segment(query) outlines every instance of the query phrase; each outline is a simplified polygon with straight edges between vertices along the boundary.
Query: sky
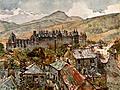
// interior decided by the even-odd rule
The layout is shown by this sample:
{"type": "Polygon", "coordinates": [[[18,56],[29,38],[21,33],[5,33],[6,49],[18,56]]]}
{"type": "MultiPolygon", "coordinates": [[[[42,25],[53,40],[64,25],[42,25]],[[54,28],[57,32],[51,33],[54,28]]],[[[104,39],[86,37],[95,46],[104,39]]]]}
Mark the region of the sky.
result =
{"type": "MultiPolygon", "coordinates": [[[[10,17],[16,15],[16,10],[20,9],[26,12],[32,13],[34,15],[39,15],[39,18],[41,15],[41,17],[45,15],[48,15],[58,10],[63,11],[68,15],[71,16],[79,16],[83,18],[88,18],[97,16],[111,13],[119,13],[120,11],[120,0],[0,0],[0,11],[2,15],[4,14],[5,19],[6,17],[10,17]]],[[[2,17],[1,15],[0,17],[2,17]]]]}

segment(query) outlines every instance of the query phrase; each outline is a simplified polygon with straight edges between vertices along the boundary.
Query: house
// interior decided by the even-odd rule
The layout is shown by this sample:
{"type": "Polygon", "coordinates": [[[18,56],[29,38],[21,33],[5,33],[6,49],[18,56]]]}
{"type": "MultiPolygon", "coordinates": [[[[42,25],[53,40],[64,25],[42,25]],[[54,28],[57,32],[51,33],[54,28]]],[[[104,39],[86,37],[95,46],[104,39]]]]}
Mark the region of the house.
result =
{"type": "Polygon", "coordinates": [[[102,63],[107,63],[109,60],[111,54],[114,53],[115,55],[116,51],[113,49],[111,53],[109,52],[108,51],[113,47],[114,43],[111,43],[106,46],[101,47],[103,48],[100,48],[96,47],[98,48],[94,47],[95,51],[100,53],[102,57],[101,59],[100,59],[102,63]]]}
{"type": "Polygon", "coordinates": [[[28,87],[29,88],[37,88],[41,87],[44,88],[45,84],[45,80],[46,74],[42,71],[44,70],[39,69],[41,68],[35,64],[31,64],[33,65],[28,65],[30,66],[26,67],[26,71],[20,74],[21,80],[22,85],[21,83],[22,86],[20,87],[24,88],[28,87]]]}
{"type": "Polygon", "coordinates": [[[77,90],[79,86],[80,87],[82,85],[85,79],[85,77],[80,74],[74,67],[68,64],[66,64],[62,69],[60,72],[62,78],[68,89],[69,90],[74,89],[72,90],[77,90]]]}
{"type": "Polygon", "coordinates": [[[96,90],[94,86],[93,87],[92,83],[88,82],[87,78],[83,75],[77,70],[76,69],[76,68],[71,65],[67,64],[62,68],[64,69],[61,69],[60,73],[61,77],[63,80],[63,81],[66,85],[68,89],[69,90],[96,90]]]}
{"type": "Polygon", "coordinates": [[[46,75],[45,78],[46,85],[45,86],[45,90],[52,90],[50,89],[54,90],[52,89],[55,88],[55,90],[59,90],[63,85],[63,82],[61,78],[60,77],[60,71],[67,63],[61,60],[56,60],[58,61],[51,62],[50,64],[40,65],[40,67],[46,75]]]}
{"type": "Polygon", "coordinates": [[[106,79],[107,81],[106,76],[106,72],[104,68],[104,63],[101,62],[100,55],[102,54],[96,53],[94,52],[93,48],[86,48],[84,49],[77,49],[73,50],[73,54],[76,60],[76,67],[79,72],[84,75],[88,78],[89,78],[89,79],[93,84],[93,81],[95,85],[93,86],[97,87],[95,86],[100,87],[106,87],[106,79]]]}
{"type": "MultiPolygon", "coordinates": [[[[50,70],[52,74],[52,71],[51,70],[55,70],[57,73],[55,74],[55,77],[57,78],[58,86],[59,88],[64,88],[66,90],[65,88],[67,88],[66,85],[64,83],[62,77],[61,77],[60,72],[67,63],[62,60],[58,60],[50,64],[51,70],[50,70]]],[[[54,72],[53,73],[54,73],[54,72]]]]}
{"type": "Polygon", "coordinates": [[[0,90],[18,90],[17,87],[16,82],[15,84],[14,77],[12,76],[10,76],[4,80],[0,85],[0,90]]]}
{"type": "Polygon", "coordinates": [[[69,46],[68,49],[66,53],[65,52],[64,57],[65,61],[72,65],[76,67],[78,71],[85,75],[88,75],[89,72],[87,71],[92,68],[93,65],[95,67],[93,68],[97,71],[98,60],[96,60],[97,58],[97,54],[93,52],[91,48],[81,49],[74,49],[72,50],[69,46]]]}
{"type": "Polygon", "coordinates": [[[59,80],[61,83],[60,84],[60,88],[63,88],[65,90],[87,90],[84,88],[88,88],[88,90],[94,90],[94,88],[86,79],[85,81],[86,77],[85,77],[81,74],[71,65],[62,60],[59,60],[51,64],[50,65],[56,69],[59,73],[59,80]]]}
{"type": "Polygon", "coordinates": [[[73,50],[73,55],[76,60],[76,67],[78,70],[80,72],[85,75],[86,75],[90,72],[87,71],[92,68],[93,65],[95,70],[97,69],[97,59],[96,61],[97,57],[96,55],[93,51],[92,53],[92,50],[89,48],[86,49],[77,49],[73,50]]]}

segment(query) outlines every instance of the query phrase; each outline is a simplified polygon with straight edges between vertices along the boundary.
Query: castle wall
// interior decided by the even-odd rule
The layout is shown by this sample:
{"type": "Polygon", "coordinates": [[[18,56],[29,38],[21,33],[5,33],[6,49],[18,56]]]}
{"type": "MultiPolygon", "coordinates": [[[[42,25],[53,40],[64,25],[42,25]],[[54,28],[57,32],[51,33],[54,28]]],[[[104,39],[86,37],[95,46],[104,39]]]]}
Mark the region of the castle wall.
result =
{"type": "Polygon", "coordinates": [[[77,31],[74,31],[72,34],[71,32],[68,34],[63,33],[59,31],[48,32],[42,31],[38,33],[37,33],[34,31],[32,36],[28,39],[17,39],[14,33],[11,34],[7,43],[6,44],[6,49],[22,48],[25,48],[31,46],[39,46],[45,48],[55,47],[55,42],[56,44],[57,48],[58,47],[64,44],[68,44],[79,43],[79,36],[77,31]]]}

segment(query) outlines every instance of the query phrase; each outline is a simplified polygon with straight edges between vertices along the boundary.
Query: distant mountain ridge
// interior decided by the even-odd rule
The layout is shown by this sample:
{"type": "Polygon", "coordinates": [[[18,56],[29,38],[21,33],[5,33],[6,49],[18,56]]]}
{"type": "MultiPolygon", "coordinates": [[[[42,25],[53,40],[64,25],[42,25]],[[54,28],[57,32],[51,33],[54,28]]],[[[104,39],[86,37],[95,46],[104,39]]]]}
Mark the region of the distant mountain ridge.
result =
{"type": "Polygon", "coordinates": [[[89,39],[92,40],[97,41],[101,39],[108,41],[114,39],[120,35],[120,17],[120,13],[117,13],[105,15],[92,18],[91,18],[84,20],[82,18],[75,16],[70,16],[72,17],[67,16],[64,12],[60,11],[57,11],[53,13],[40,19],[31,21],[20,25],[18,25],[14,23],[1,22],[0,25],[0,29],[1,31],[0,36],[1,40],[2,38],[6,38],[7,39],[11,32],[14,32],[18,37],[23,38],[29,38],[29,37],[32,33],[32,31],[37,30],[35,31],[44,30],[51,30],[62,29],[67,30],[69,31],[75,29],[73,28],[77,28],[79,32],[86,32],[88,36],[89,39]]]}
{"type": "Polygon", "coordinates": [[[81,20],[79,21],[84,20],[82,18],[78,17],[71,17],[67,16],[64,12],[60,11],[57,11],[53,13],[48,16],[46,16],[40,19],[31,21],[31,22],[26,23],[22,24],[22,25],[26,26],[24,25],[38,24],[39,24],[40,27],[47,27],[52,25],[59,24],[67,22],[77,20],[81,20]]]}
{"type": "Polygon", "coordinates": [[[10,10],[12,11],[6,10],[0,11],[0,20],[6,21],[9,22],[13,22],[19,24],[25,23],[26,22],[30,22],[30,21],[39,19],[44,16],[46,15],[44,14],[36,14],[38,13],[35,14],[32,12],[25,11],[20,8],[16,8],[18,9],[10,10]]]}
{"type": "Polygon", "coordinates": [[[6,31],[12,30],[19,27],[19,25],[15,23],[10,23],[5,21],[1,21],[0,19],[0,32],[5,31],[6,31]]]}

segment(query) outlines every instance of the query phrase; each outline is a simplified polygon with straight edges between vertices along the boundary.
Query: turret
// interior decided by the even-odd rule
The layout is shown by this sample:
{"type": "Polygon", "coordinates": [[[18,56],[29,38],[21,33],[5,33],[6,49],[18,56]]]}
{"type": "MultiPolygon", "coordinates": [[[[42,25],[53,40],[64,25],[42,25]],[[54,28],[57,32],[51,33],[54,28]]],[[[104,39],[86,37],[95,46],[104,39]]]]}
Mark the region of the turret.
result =
{"type": "Polygon", "coordinates": [[[33,34],[30,38],[32,44],[36,44],[38,40],[38,36],[37,38],[38,34],[35,32],[37,31],[33,31],[33,34]]]}
{"type": "Polygon", "coordinates": [[[56,37],[56,34],[54,30],[52,32],[52,37],[56,37]]]}
{"type": "Polygon", "coordinates": [[[33,35],[37,36],[36,35],[36,31],[33,31],[33,35]]]}
{"type": "Polygon", "coordinates": [[[73,32],[72,37],[73,35],[73,44],[78,44],[79,42],[79,35],[77,30],[75,29],[73,32]]]}
{"type": "Polygon", "coordinates": [[[62,39],[62,34],[60,30],[59,29],[57,36],[59,39],[62,39]]]}
{"type": "Polygon", "coordinates": [[[14,43],[16,40],[16,35],[12,32],[9,38],[8,42],[10,43],[14,43]]]}
{"type": "Polygon", "coordinates": [[[6,50],[11,50],[16,47],[16,35],[12,32],[9,38],[7,43],[6,44],[6,50]]]}

